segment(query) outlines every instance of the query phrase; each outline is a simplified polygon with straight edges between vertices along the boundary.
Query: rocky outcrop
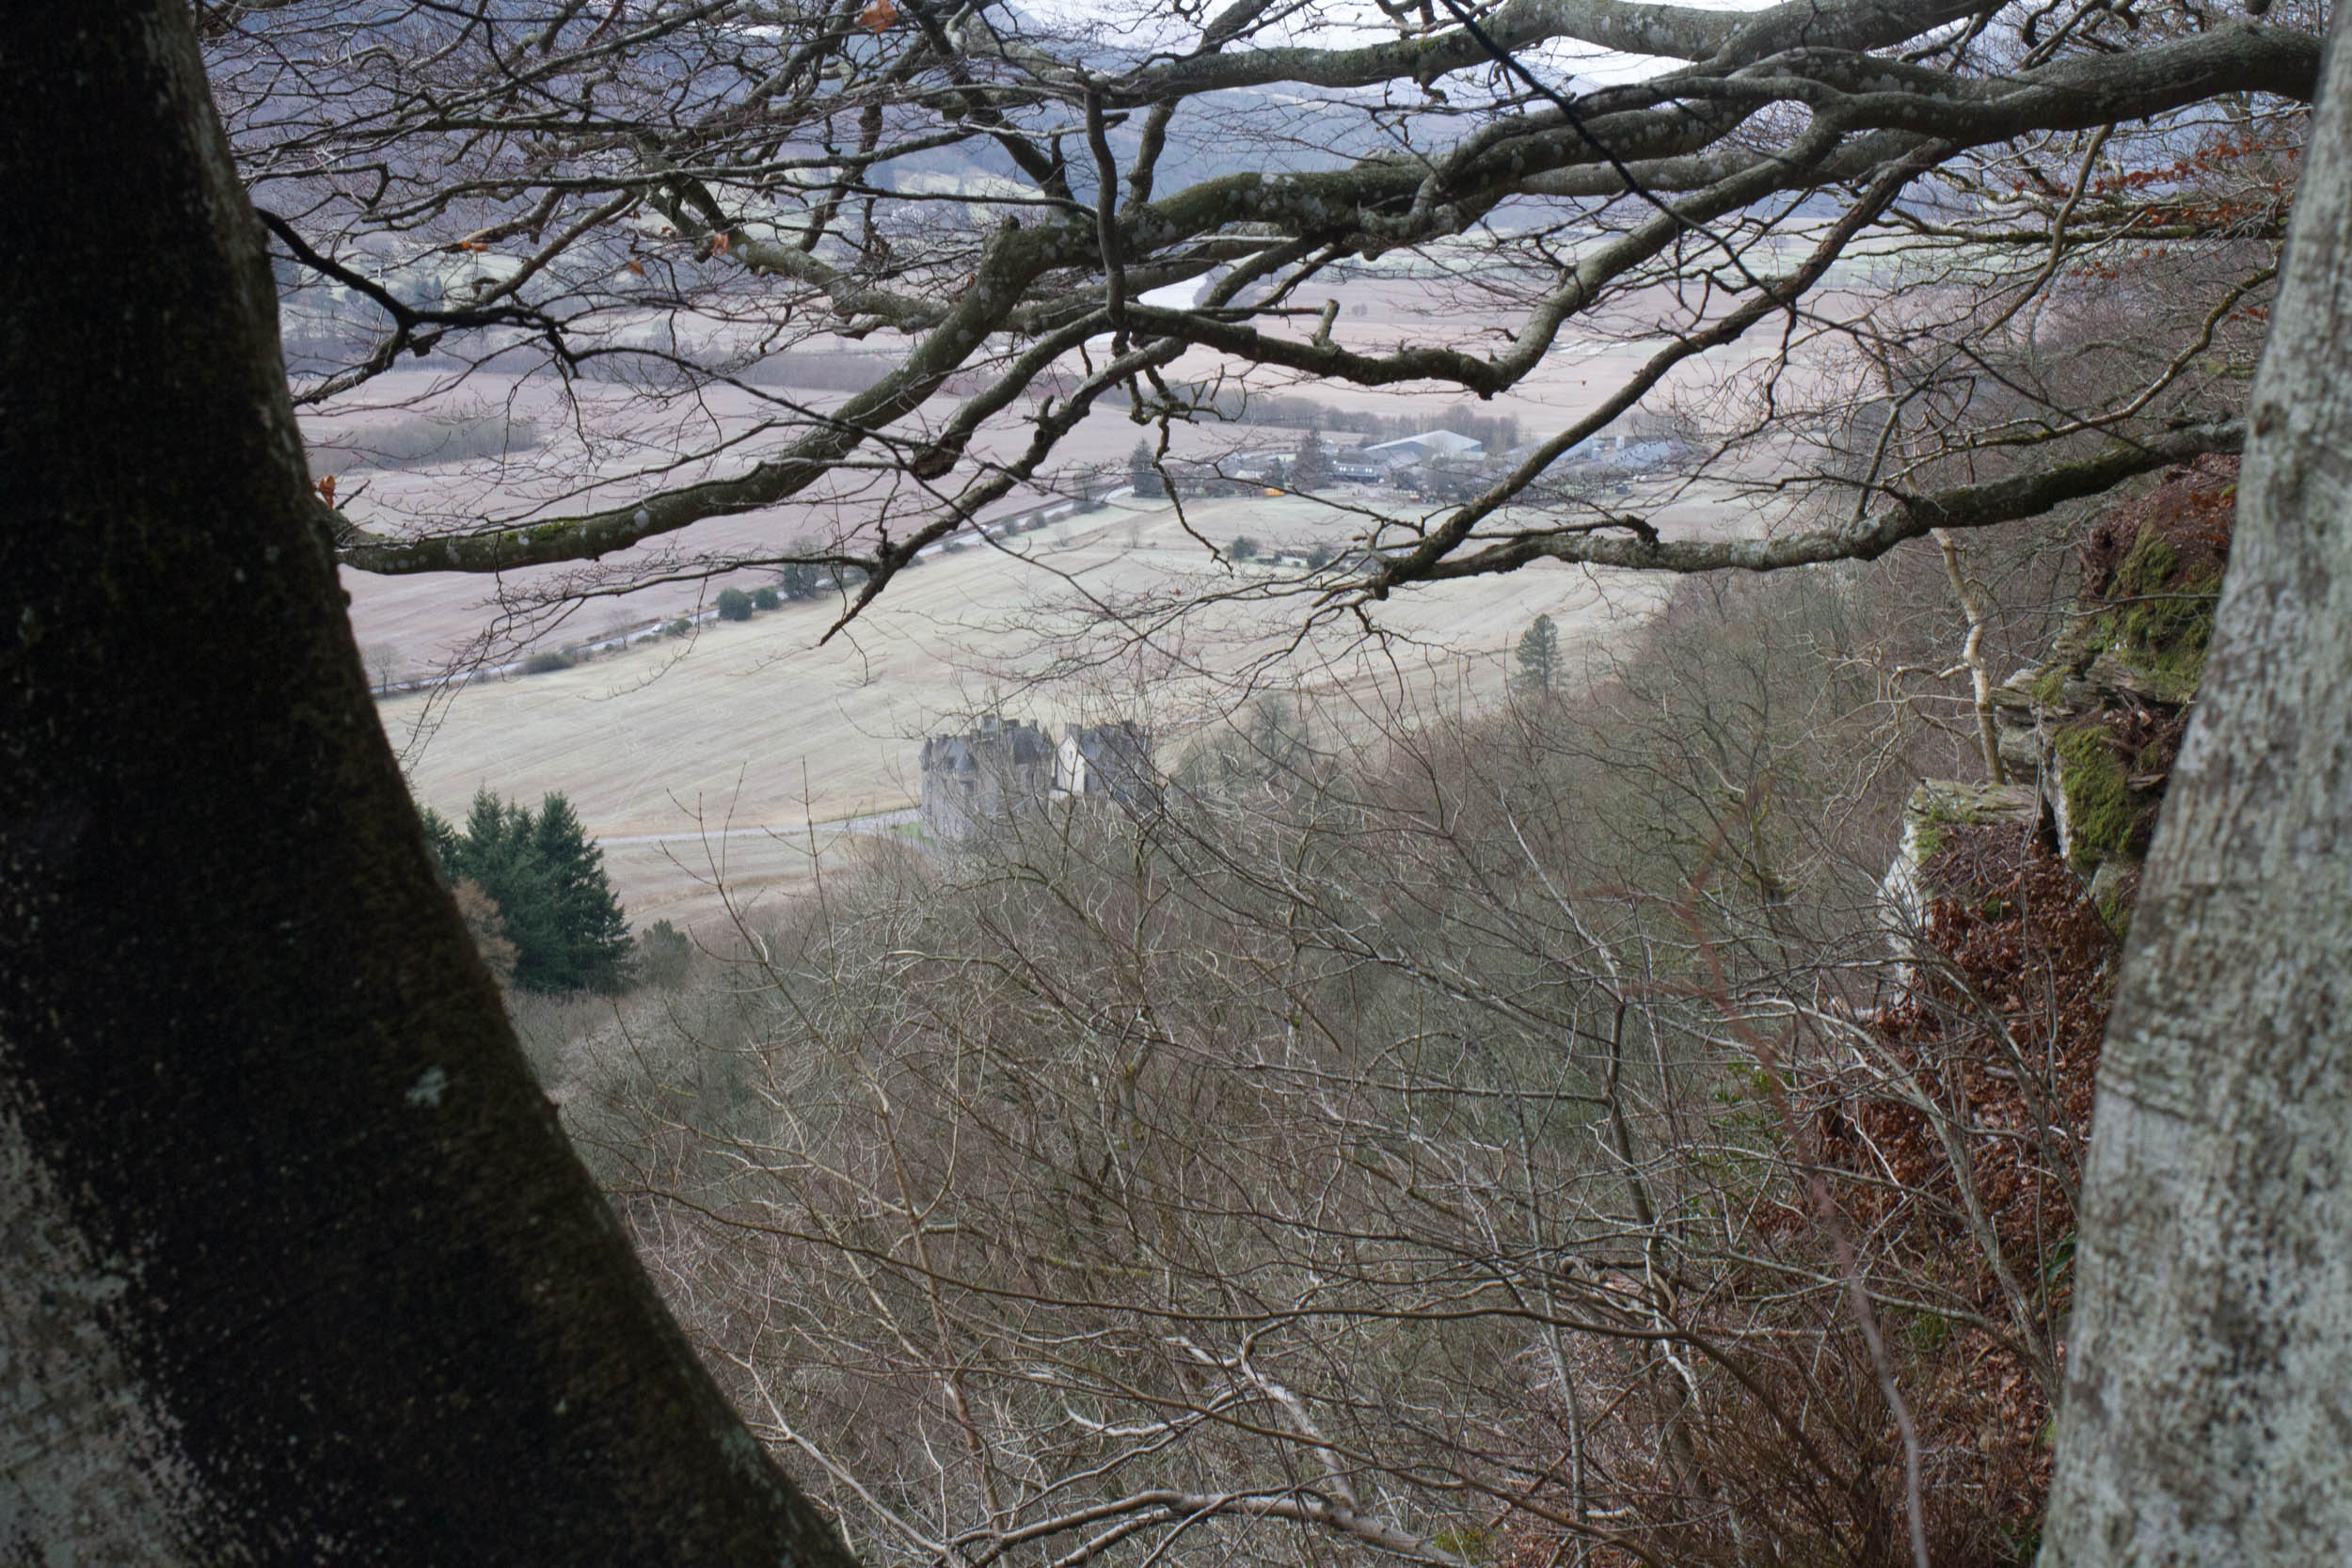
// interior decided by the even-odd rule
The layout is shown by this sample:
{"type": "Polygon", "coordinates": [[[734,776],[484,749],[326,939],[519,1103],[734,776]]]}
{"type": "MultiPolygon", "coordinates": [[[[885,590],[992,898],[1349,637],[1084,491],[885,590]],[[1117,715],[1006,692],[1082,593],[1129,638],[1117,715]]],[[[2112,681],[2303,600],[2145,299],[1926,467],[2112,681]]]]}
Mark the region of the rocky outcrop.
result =
{"type": "Polygon", "coordinates": [[[1882,912],[1907,981],[1909,966],[1919,959],[1918,937],[1927,930],[1930,902],[1955,890],[1930,879],[1929,868],[1949,844],[1955,829],[1974,827],[2039,828],[2045,816],[2040,791],[2030,784],[1997,784],[1934,780],[1919,783],[1906,802],[1901,841],[1880,892],[1882,912]]]}
{"type": "Polygon", "coordinates": [[[1997,751],[2010,783],[1989,784],[1929,780],[1908,800],[1901,847],[1882,888],[1882,908],[1900,955],[1909,961],[1931,899],[1941,895],[1934,862],[1954,826],[2034,827],[2084,881],[2111,926],[2127,921],[2139,870],[2201,674],[2234,513],[2237,459],[2211,456],[2169,474],[2155,490],[2103,517],[2083,548],[2083,593],[2046,661],[2013,675],[1991,693],[1997,751]]]}

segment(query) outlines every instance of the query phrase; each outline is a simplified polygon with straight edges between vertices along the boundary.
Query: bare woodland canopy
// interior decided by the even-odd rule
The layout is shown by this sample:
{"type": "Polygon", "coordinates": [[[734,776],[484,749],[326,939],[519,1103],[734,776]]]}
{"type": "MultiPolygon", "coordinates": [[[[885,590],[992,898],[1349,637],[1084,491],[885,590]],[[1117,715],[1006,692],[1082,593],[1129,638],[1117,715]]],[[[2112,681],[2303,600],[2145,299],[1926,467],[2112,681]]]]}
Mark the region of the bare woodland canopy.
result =
{"type": "MultiPolygon", "coordinates": [[[[503,511],[412,515],[362,501],[337,521],[346,563],[382,574],[588,562],[708,518],[800,499],[855,509],[817,553],[868,568],[868,597],[917,551],[1016,488],[1067,478],[1057,447],[1097,404],[1124,406],[1146,428],[1207,417],[1214,392],[1329,383],[1485,397],[1519,386],[1567,336],[1639,344],[1638,369],[1460,504],[1367,515],[1362,557],[1317,579],[1344,597],[1551,558],[1685,571],[1867,558],[1929,530],[2013,519],[2204,451],[2233,450],[2321,55],[2313,11],[2300,2],[2252,18],[2197,5],[1821,0],[1732,11],[1598,0],[1171,4],[1117,16],[933,0],[348,7],[297,3],[200,7],[213,81],[288,294],[300,404],[335,408],[413,354],[441,367],[619,383],[633,400],[575,410],[611,435],[595,479],[548,480],[503,511]],[[1707,471],[1818,502],[1764,535],[1697,542],[1540,489],[1539,475],[1568,447],[1638,408],[1695,438],[1707,471]],[[1405,254],[1445,279],[1481,331],[1348,332],[1320,284],[1405,254]],[[773,384],[783,357],[849,341],[872,351],[870,386],[820,404],[773,384]],[[749,419],[698,415],[705,391],[729,382],[754,401],[749,419]],[[1693,375],[1707,351],[1739,345],[1734,368],[1693,375]]],[[[805,543],[697,556],[691,537],[571,585],[733,567],[810,552],[805,543]]]]}

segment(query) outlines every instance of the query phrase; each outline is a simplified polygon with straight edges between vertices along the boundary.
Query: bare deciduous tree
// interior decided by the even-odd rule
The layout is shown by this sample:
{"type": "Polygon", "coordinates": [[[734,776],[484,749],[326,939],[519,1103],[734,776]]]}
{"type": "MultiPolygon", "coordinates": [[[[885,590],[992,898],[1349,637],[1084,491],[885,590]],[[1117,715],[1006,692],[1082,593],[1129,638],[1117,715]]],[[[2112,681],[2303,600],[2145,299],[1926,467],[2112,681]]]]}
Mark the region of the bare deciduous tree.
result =
{"type": "Polygon", "coordinates": [[[1808,809],[1876,739],[1875,678],[1804,647],[1854,629],[1855,611],[1811,584],[1775,594],[1771,614],[1690,615],[1589,709],[1529,703],[1485,720],[1384,723],[1373,746],[1335,743],[1329,711],[1301,698],[1193,751],[1164,796],[1128,823],[1082,807],[1009,816],[946,864],[894,854],[752,940],[708,993],[559,1048],[548,1072],[682,1318],[778,1456],[807,1469],[863,1555],[910,1565],[1031,1554],[1072,1564],[1213,1551],[1277,1562],[1692,1563],[1900,1556],[1913,1506],[1938,1563],[2009,1563],[2039,1517],[2076,1168],[2106,930],[2062,864],[2042,864],[2089,955],[2068,971],[2030,952],[1990,1002],[1964,974],[1918,983],[1900,1012],[1872,1009],[1883,848],[1847,857],[1808,809]],[[1860,1249],[1845,1262],[1806,1196],[1825,1159],[1860,1249]],[[1788,1148],[1772,1085],[1836,1132],[1809,1155],[1788,1148]],[[1921,1436],[1907,1449],[1887,1423],[1883,1370],[1921,1436]],[[2066,1028],[2012,1009],[2049,990],[2066,1028]]]}
{"type": "Polygon", "coordinates": [[[353,505],[334,518],[346,564],[389,573],[565,565],[575,592],[794,557],[786,533],[708,551],[665,547],[597,572],[580,566],[715,518],[796,503],[847,507],[818,555],[864,567],[863,604],[920,551],[1020,484],[1049,483],[1064,441],[1098,407],[1166,427],[1197,417],[1211,383],[1441,388],[1483,398],[1527,384],[1570,335],[1621,340],[1640,354],[1591,408],[1438,508],[1372,508],[1345,598],[1549,558],[1687,572],[1874,557],[1905,539],[2023,516],[2204,451],[2231,448],[2320,59],[2314,11],[2290,5],[2238,22],[2201,9],[1807,0],[1751,13],[1594,0],[1387,8],[1376,27],[1334,5],[1155,8],[1124,24],[1048,24],[981,0],[819,5],[669,0],[601,9],[547,2],[475,9],[223,4],[204,10],[214,79],[277,248],[307,405],[331,411],[417,354],[449,378],[561,378],[579,436],[483,502],[353,505]],[[1704,471],[1735,487],[1829,487],[1836,502],[1793,530],[1700,539],[1532,488],[1561,453],[1639,408],[1696,419],[1704,471]],[[1478,333],[1344,329],[1327,287],[1404,256],[1451,278],[1478,333]]]}

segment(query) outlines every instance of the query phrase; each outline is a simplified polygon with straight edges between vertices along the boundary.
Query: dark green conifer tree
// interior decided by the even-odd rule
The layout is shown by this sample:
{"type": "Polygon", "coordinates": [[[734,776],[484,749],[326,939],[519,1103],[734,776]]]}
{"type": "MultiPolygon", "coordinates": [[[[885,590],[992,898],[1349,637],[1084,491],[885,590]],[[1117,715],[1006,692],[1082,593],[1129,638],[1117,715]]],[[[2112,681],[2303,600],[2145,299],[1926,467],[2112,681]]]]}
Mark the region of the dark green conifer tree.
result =
{"type": "Polygon", "coordinates": [[[447,873],[458,850],[458,832],[454,826],[428,805],[421,807],[421,817],[429,840],[443,869],[447,873]]]}
{"type": "Polygon", "coordinates": [[[543,964],[544,990],[619,990],[631,944],[625,914],[610,887],[599,848],[586,836],[576,814],[561,792],[546,795],[532,832],[532,857],[543,880],[554,940],[543,964]]]}
{"type": "Polygon", "coordinates": [[[598,848],[589,840],[564,795],[550,792],[536,814],[516,803],[505,802],[485,787],[477,792],[462,831],[428,812],[426,826],[451,883],[470,879],[495,903],[516,952],[514,983],[537,991],[617,990],[625,984],[629,941],[624,911],[611,890],[598,848]]]}
{"type": "Polygon", "coordinates": [[[1518,666],[1515,684],[1521,691],[1549,692],[1554,689],[1559,673],[1559,643],[1555,626],[1549,615],[1538,614],[1526,629],[1517,647],[1516,657],[1518,666]]]}

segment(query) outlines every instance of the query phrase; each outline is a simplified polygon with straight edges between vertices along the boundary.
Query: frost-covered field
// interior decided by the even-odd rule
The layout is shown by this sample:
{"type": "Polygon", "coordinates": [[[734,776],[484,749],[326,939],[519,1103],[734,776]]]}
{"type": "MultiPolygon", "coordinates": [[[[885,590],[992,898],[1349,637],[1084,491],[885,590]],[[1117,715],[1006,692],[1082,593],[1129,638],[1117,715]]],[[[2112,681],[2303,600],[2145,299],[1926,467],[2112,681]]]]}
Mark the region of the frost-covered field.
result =
{"type": "MultiPolygon", "coordinates": [[[[1500,700],[1516,640],[1538,612],[1555,619],[1568,668],[1606,655],[1661,599],[1662,582],[1554,566],[1415,591],[1375,607],[1376,641],[1347,617],[1293,645],[1311,594],[1216,602],[1172,624],[1141,618],[1121,628],[1104,610],[1188,588],[1264,588],[1280,580],[1262,568],[1213,568],[1166,503],[1120,505],[1022,537],[1023,555],[975,546],[910,571],[854,626],[820,647],[833,608],[797,604],[741,624],[704,623],[691,639],[666,639],[555,673],[478,683],[437,705],[412,695],[381,708],[421,799],[454,815],[481,784],[513,797],[564,789],[599,839],[632,918],[706,921],[719,912],[714,874],[748,894],[806,877],[811,823],[820,850],[842,837],[821,825],[912,803],[921,737],[989,708],[1047,723],[1138,714],[1152,723],[1166,753],[1268,689],[1306,691],[1328,732],[1357,731],[1500,700]],[[1101,652],[1121,640],[1132,645],[1082,670],[1056,669],[1073,650],[1101,652]]],[[[1343,537],[1356,520],[1331,505],[1288,498],[1186,504],[1191,527],[1221,546],[1245,533],[1270,548],[1343,537]]]]}

